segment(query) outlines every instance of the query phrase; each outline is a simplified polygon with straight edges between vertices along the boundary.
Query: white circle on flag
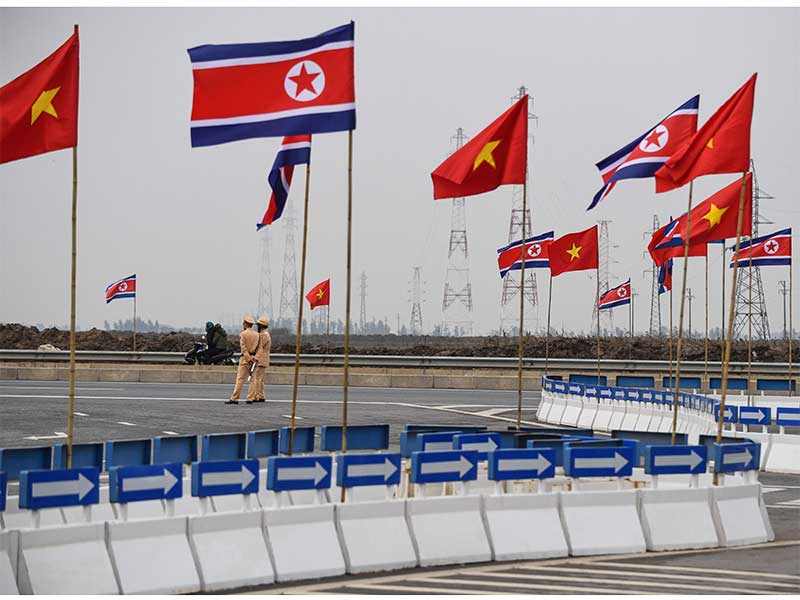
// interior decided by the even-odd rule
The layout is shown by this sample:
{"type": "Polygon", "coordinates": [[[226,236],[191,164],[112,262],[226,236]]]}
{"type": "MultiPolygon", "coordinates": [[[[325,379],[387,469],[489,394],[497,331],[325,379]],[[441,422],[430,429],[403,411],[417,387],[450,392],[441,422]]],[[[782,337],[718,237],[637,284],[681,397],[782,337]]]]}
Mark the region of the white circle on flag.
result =
{"type": "Polygon", "coordinates": [[[669,140],[669,131],[663,124],[659,124],[658,126],[643,138],[639,145],[639,149],[644,152],[651,153],[659,151],[666,146],[669,140]]]}
{"type": "Polygon", "coordinates": [[[128,288],[128,286],[126,282],[121,282],[118,287],[119,292],[123,292],[127,290],[128,288]]]}
{"type": "Polygon", "coordinates": [[[617,292],[618,296],[621,298],[625,296],[626,296],[627,292],[625,288],[619,288],[617,292]]]}
{"type": "Polygon", "coordinates": [[[302,102],[308,102],[314,100],[323,92],[326,82],[325,74],[321,67],[313,61],[309,60],[302,60],[291,67],[285,76],[284,85],[285,90],[288,96],[294,100],[302,102]]]}
{"type": "Polygon", "coordinates": [[[542,248],[540,244],[534,244],[530,246],[529,245],[527,252],[529,257],[533,258],[538,257],[541,253],[542,248]]]}
{"type": "Polygon", "coordinates": [[[764,250],[766,253],[771,255],[777,253],[780,248],[779,243],[775,240],[768,240],[764,246],[764,250]]]}

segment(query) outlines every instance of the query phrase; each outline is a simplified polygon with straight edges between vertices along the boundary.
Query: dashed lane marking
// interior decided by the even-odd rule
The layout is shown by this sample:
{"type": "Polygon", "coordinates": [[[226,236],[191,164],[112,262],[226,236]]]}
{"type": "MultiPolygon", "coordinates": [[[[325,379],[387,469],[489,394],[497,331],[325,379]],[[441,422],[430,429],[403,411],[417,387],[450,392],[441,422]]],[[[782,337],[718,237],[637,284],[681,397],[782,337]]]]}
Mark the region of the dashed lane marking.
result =
{"type": "MultiPolygon", "coordinates": [[[[302,417],[295,415],[295,420],[304,420],[304,417],[302,417]]],[[[292,415],[282,415],[282,417],[289,419],[293,418],[292,417],[292,415]]]]}
{"type": "MultiPolygon", "coordinates": [[[[448,587],[444,589],[443,588],[416,586],[412,586],[385,584],[361,584],[354,582],[353,584],[343,585],[331,590],[345,589],[349,593],[357,593],[357,589],[365,590],[364,594],[369,594],[376,591],[397,592],[413,592],[427,594],[468,595],[486,595],[486,591],[448,587]]],[[[493,594],[500,594],[507,595],[514,592],[493,592],[493,594]]],[[[338,595],[342,592],[336,591],[331,591],[338,595]]]]}
{"type": "Polygon", "coordinates": [[[88,417],[89,415],[85,413],[74,411],[76,412],[73,412],[74,415],[79,416],[88,417]]]}
{"type": "Polygon", "coordinates": [[[162,431],[163,434],[170,435],[180,435],[176,432],[172,431],[162,431]]]}
{"type": "Polygon", "coordinates": [[[126,426],[137,426],[137,424],[124,421],[120,421],[115,423],[126,426]]]}

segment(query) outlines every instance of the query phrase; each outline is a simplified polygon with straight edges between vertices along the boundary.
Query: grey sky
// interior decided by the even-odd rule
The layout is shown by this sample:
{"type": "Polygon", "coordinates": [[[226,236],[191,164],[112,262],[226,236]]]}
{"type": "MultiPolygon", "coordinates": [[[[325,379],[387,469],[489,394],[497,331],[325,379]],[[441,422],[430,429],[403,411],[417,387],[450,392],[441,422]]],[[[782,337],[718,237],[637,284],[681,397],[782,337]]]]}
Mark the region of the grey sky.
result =
{"type": "MultiPolygon", "coordinates": [[[[409,322],[409,282],[414,264],[422,264],[427,293],[422,315],[427,329],[440,321],[451,202],[433,202],[430,172],[447,156],[457,126],[473,135],[508,107],[518,85],[528,86],[538,118],[532,155],[530,195],[535,233],[555,229],[556,236],[611,219],[613,285],[630,276],[637,292],[636,328],[647,328],[649,303],[645,232],[656,213],[662,221],[685,210],[687,188],[656,196],[653,180],[623,181],[595,211],[584,211],[602,181],[593,164],[625,144],[698,92],[701,124],[754,71],[759,71],[751,142],[759,183],[777,199],[763,202],[762,213],[776,223],[762,226],[761,233],[800,224],[796,175],[800,126],[800,13],[798,9],[92,9],[0,9],[0,83],[5,84],[53,51],[80,25],[79,217],[78,322],[84,328],[131,316],[130,300],[103,303],[105,285],[135,271],[139,279],[138,315],[185,327],[256,308],[260,255],[254,226],[267,205],[266,176],[280,140],[260,139],[192,150],[188,138],[193,83],[186,49],[199,44],[265,41],[306,37],[355,19],[357,122],[354,155],[353,316],[359,315],[358,276],[363,268],[368,276],[367,315],[409,322]]],[[[71,151],[65,150],[0,166],[0,322],[62,324],[68,321],[71,151]]],[[[307,286],[331,276],[334,318],[343,317],[347,134],[316,135],[313,143],[307,286]]],[[[479,334],[499,327],[501,282],[496,269],[496,248],[506,243],[512,191],[507,187],[467,200],[474,320],[479,334]]],[[[595,285],[584,272],[554,279],[553,327],[589,330],[595,285]]],[[[776,282],[789,277],[785,266],[762,269],[772,330],[783,323],[776,282]]],[[[277,313],[284,234],[281,222],[272,228],[273,304],[277,313]]],[[[691,261],[689,283],[697,296],[692,325],[702,328],[703,259],[691,261]]],[[[719,324],[720,255],[715,249],[710,257],[712,326],[719,324]]],[[[736,176],[702,177],[694,188],[699,202],[736,176]]],[[[304,172],[298,170],[289,202],[300,216],[304,172]]],[[[541,326],[545,319],[548,272],[538,270],[541,326]]],[[[615,322],[627,324],[627,309],[616,309],[615,322]]]]}

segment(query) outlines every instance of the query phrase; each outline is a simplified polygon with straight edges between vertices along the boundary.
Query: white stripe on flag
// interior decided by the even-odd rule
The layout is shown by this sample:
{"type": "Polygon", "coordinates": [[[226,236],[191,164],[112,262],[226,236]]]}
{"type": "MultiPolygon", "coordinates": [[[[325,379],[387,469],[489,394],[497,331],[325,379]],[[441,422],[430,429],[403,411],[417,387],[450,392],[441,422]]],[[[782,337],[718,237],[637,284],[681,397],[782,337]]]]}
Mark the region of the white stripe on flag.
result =
{"type": "Polygon", "coordinates": [[[194,128],[266,122],[286,118],[311,114],[340,112],[355,109],[355,102],[332,105],[321,105],[262,114],[216,119],[192,120],[189,125],[194,128]]]}
{"type": "Polygon", "coordinates": [[[296,142],[294,143],[284,144],[279,147],[279,151],[298,149],[311,148],[311,142],[296,142]]]}
{"type": "Polygon", "coordinates": [[[299,59],[320,52],[354,47],[354,41],[345,41],[341,42],[333,42],[304,51],[266,56],[259,56],[228,59],[211,60],[192,63],[192,69],[197,70],[238,66],[273,63],[299,59]]]}

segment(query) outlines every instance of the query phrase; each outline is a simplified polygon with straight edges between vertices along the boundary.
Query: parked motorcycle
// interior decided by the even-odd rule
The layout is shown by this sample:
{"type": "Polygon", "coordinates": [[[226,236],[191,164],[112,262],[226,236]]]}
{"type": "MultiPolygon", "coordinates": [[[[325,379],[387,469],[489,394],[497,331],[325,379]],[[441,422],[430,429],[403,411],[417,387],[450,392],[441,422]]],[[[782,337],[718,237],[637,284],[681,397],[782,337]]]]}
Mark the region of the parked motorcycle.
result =
{"type": "Polygon", "coordinates": [[[209,365],[235,365],[234,351],[230,349],[221,350],[214,353],[213,355],[209,353],[209,348],[205,341],[205,336],[203,336],[201,341],[197,341],[193,343],[193,348],[186,353],[184,359],[186,363],[192,365],[196,364],[209,365]]]}

